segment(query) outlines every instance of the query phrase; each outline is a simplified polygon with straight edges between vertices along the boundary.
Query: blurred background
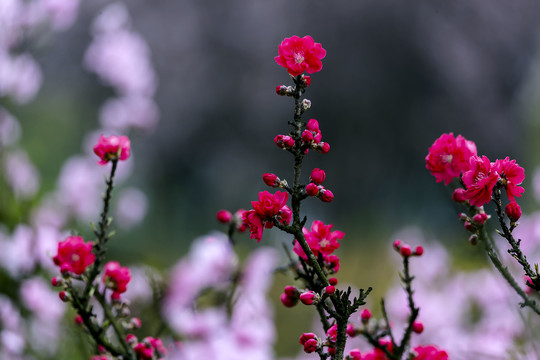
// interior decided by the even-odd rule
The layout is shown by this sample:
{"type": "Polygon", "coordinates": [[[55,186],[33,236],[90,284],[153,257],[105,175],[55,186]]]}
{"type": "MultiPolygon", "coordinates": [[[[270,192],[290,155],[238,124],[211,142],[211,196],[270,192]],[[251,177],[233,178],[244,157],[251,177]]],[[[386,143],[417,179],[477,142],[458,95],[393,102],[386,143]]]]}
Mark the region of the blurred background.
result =
{"type": "MultiPolygon", "coordinates": [[[[395,259],[386,255],[394,234],[406,226],[420,226],[430,239],[442,241],[454,250],[464,267],[483,262],[482,254],[472,250],[456,214],[459,210],[450,200],[451,190],[436,182],[425,168],[426,151],[443,132],[453,132],[476,142],[479,153],[494,159],[509,156],[526,169],[524,210],[534,210],[530,176],[540,161],[538,139],[540,132],[540,36],[540,4],[536,1],[452,1],[432,0],[405,2],[387,0],[326,2],[298,1],[212,1],[132,0],[124,2],[131,18],[131,27],[147,42],[157,81],[154,99],[159,111],[159,123],[149,129],[130,131],[134,163],[125,185],[139,188],[146,196],[147,215],[141,223],[117,234],[109,256],[125,263],[145,263],[164,269],[171,267],[187,250],[193,238],[221,228],[214,218],[218,209],[249,209],[261,190],[266,190],[261,174],[271,171],[283,179],[292,179],[292,156],[273,145],[274,135],[288,133],[293,111],[292,99],[275,96],[275,86],[292,84],[286,70],[274,62],[278,46],[285,37],[310,35],[328,51],[321,72],[312,75],[312,83],[305,96],[313,102],[305,117],[319,120],[324,140],[332,145],[329,154],[310,153],[305,162],[305,181],[314,167],[327,171],[326,186],[336,195],[331,205],[307,198],[303,208],[310,220],[320,219],[347,233],[340,250],[343,265],[340,278],[361,288],[377,284],[394,275],[395,259]]],[[[42,69],[42,86],[33,100],[23,105],[2,97],[0,103],[22,123],[20,143],[39,172],[41,186],[36,199],[54,190],[64,162],[75,153],[88,153],[86,134],[99,128],[99,109],[114,92],[83,64],[92,37],[92,23],[110,1],[81,2],[76,20],[68,30],[37,40],[32,53],[42,69]]],[[[275,230],[267,231],[259,245],[245,236],[237,238],[240,254],[262,245],[275,246],[290,241],[275,230]]],[[[297,353],[296,337],[290,342],[280,336],[278,356],[297,353]]],[[[288,278],[277,276],[274,293],[275,300],[288,278]]],[[[295,334],[311,321],[308,311],[291,333],[295,334]]],[[[276,316],[280,325],[291,313],[280,308],[276,316]]],[[[79,231],[85,234],[86,223],[80,222],[79,231]]],[[[374,304],[382,291],[377,289],[374,304]]]]}

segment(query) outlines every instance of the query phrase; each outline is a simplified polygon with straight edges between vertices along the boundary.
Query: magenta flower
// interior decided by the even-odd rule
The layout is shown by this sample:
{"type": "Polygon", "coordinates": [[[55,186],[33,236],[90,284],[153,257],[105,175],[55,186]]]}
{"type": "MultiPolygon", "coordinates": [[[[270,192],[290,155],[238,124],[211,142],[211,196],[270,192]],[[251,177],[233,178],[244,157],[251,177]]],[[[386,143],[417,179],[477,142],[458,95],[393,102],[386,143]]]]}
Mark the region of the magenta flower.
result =
{"type": "Polygon", "coordinates": [[[92,242],[85,243],[82,237],[78,236],[70,236],[58,244],[58,250],[57,255],[53,257],[53,260],[56,265],[60,267],[62,273],[71,272],[80,275],[85,271],[85,269],[95,261],[95,256],[92,252],[92,242]]]}
{"type": "Polygon", "coordinates": [[[470,165],[469,160],[471,156],[476,156],[477,152],[475,143],[466,139],[460,135],[455,138],[452,132],[448,134],[442,134],[433,144],[429,149],[428,154],[425,159],[426,163],[426,167],[436,179],[436,182],[444,181],[447,186],[454,178],[458,177],[464,172],[470,169],[470,165]]]}
{"type": "Polygon", "coordinates": [[[127,160],[130,155],[130,139],[126,136],[115,136],[113,135],[108,138],[102,135],[101,135],[97,143],[94,147],[94,153],[101,159],[98,163],[101,165],[105,165],[108,161],[113,160],[127,160]]]}
{"type": "Polygon", "coordinates": [[[322,48],[321,43],[315,43],[311,36],[306,36],[302,38],[293,35],[292,37],[284,39],[278,48],[278,52],[279,56],[275,57],[275,61],[286,69],[292,76],[296,76],[300,75],[304,72],[313,73],[320,71],[322,68],[322,64],[321,59],[325,57],[326,53],[326,50],[322,48]]]}
{"type": "Polygon", "coordinates": [[[250,238],[260,241],[262,237],[263,226],[267,228],[272,228],[274,219],[285,225],[290,223],[292,216],[292,210],[286,205],[285,205],[288,199],[288,193],[278,191],[274,194],[272,194],[267,191],[259,192],[259,201],[252,201],[253,210],[247,211],[242,214],[242,220],[250,229],[250,238]]]}
{"type": "Polygon", "coordinates": [[[314,244],[314,248],[311,249],[317,257],[319,251],[324,254],[328,255],[334,252],[340,245],[339,240],[343,239],[345,233],[341,231],[331,231],[333,224],[325,225],[322,221],[316,220],[312,223],[311,230],[310,232],[305,228],[303,228],[303,233],[309,245],[314,244]]]}
{"type": "Polygon", "coordinates": [[[432,345],[425,346],[418,346],[413,349],[417,356],[413,360],[448,360],[448,355],[446,351],[440,350],[436,347],[432,345]]]}
{"type": "Polygon", "coordinates": [[[115,261],[110,261],[105,265],[104,270],[104,274],[102,278],[103,283],[109,288],[113,290],[111,297],[113,299],[119,299],[121,294],[127,290],[127,285],[131,279],[131,274],[129,268],[125,267],[121,267],[119,263],[115,261]]]}
{"type": "Polygon", "coordinates": [[[517,164],[515,160],[509,160],[509,156],[502,160],[499,159],[494,163],[493,168],[499,175],[503,182],[508,197],[510,201],[515,201],[515,197],[521,197],[521,195],[524,191],[523,187],[519,186],[523,181],[525,177],[524,169],[517,164]]]}
{"type": "Polygon", "coordinates": [[[477,156],[470,157],[470,165],[471,169],[467,171],[463,174],[463,181],[467,189],[464,195],[471,205],[479,207],[482,206],[490,201],[493,189],[497,182],[499,177],[496,171],[492,167],[492,165],[486,155],[481,158],[477,156]]]}

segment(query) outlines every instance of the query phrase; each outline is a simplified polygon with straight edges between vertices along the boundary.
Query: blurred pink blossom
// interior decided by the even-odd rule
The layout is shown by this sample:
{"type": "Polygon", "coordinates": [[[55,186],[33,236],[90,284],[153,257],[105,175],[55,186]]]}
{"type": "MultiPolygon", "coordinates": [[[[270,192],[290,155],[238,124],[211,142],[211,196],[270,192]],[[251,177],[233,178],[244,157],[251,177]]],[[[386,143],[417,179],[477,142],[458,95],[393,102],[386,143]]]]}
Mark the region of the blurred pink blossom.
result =
{"type": "Polygon", "coordinates": [[[6,175],[6,179],[17,197],[24,199],[29,199],[35,195],[39,188],[39,176],[37,170],[31,162],[28,156],[24,150],[20,149],[6,154],[6,162],[5,167],[6,175]]]}
{"type": "Polygon", "coordinates": [[[25,225],[18,225],[11,236],[6,233],[0,232],[0,254],[0,266],[7,270],[7,271],[13,278],[17,278],[32,270],[35,264],[35,260],[32,254],[33,246],[33,240],[34,234],[31,228],[25,225]]]}
{"type": "Polygon", "coordinates": [[[0,294],[0,322],[2,326],[0,329],[0,358],[5,359],[13,359],[11,360],[22,359],[18,356],[23,352],[25,345],[25,340],[22,319],[18,310],[11,301],[10,299],[5,296],[0,294]]]}
{"type": "Polygon", "coordinates": [[[33,57],[25,53],[18,55],[11,55],[5,52],[0,47],[0,97],[5,96],[11,96],[18,104],[23,104],[27,103],[34,98],[41,85],[42,79],[41,69],[33,57]]]}
{"type": "Polygon", "coordinates": [[[21,133],[21,127],[18,121],[5,109],[0,107],[0,148],[15,144],[19,140],[21,133]]]}
{"type": "Polygon", "coordinates": [[[105,128],[121,131],[132,128],[148,131],[153,130],[157,124],[159,119],[159,110],[155,102],[149,97],[137,95],[126,96],[110,99],[102,106],[99,116],[101,125],[105,128]]]}
{"type": "Polygon", "coordinates": [[[115,216],[119,226],[126,229],[130,228],[140,223],[144,218],[147,212],[148,205],[148,201],[145,194],[141,190],[131,187],[123,189],[118,193],[115,216]]]}

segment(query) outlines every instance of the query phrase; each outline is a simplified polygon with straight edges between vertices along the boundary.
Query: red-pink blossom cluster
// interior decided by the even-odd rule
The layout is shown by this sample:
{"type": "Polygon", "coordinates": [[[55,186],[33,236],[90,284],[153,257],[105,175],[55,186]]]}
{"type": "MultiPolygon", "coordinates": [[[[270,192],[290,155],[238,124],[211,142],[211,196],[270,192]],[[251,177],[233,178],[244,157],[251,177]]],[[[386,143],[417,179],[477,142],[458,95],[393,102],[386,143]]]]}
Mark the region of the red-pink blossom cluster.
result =
{"type": "Polygon", "coordinates": [[[92,252],[92,242],[84,242],[83,238],[79,236],[70,236],[63,241],[58,243],[57,255],[53,257],[53,260],[56,265],[60,267],[60,271],[64,274],[69,273],[73,273],[80,276],[86,269],[90,265],[95,261],[95,256],[92,252]]]}
{"type": "Polygon", "coordinates": [[[328,143],[322,142],[322,134],[320,130],[318,121],[315,119],[310,119],[306,125],[305,129],[301,135],[303,145],[307,147],[318,151],[324,154],[329,152],[330,146],[328,143]]]}
{"type": "Polygon", "coordinates": [[[272,228],[274,225],[274,220],[284,225],[288,225],[292,217],[292,210],[286,205],[288,198],[288,193],[278,191],[274,194],[272,194],[267,191],[259,192],[259,201],[252,201],[253,210],[245,211],[242,215],[242,220],[250,229],[250,238],[260,241],[262,238],[263,228],[272,228]]]}
{"type": "Polygon", "coordinates": [[[284,291],[281,295],[280,299],[284,306],[288,307],[292,307],[296,305],[297,304],[300,297],[300,293],[296,287],[289,285],[284,287],[284,291]]]}
{"type": "MultiPolygon", "coordinates": [[[[481,207],[490,201],[495,187],[505,188],[509,202],[516,203],[515,198],[521,196],[524,190],[520,185],[525,178],[524,169],[508,157],[491,162],[487,156],[478,156],[474,142],[467,140],[459,134],[456,138],[452,133],[441,135],[430,148],[426,159],[426,167],[436,178],[437,182],[444,181],[446,186],[455,178],[461,177],[465,189],[456,189],[452,198],[457,202],[463,202],[468,201],[472,206],[481,207]]],[[[518,215],[517,204],[508,208],[512,215],[518,215]]]]}
{"type": "Polygon", "coordinates": [[[131,333],[126,336],[126,343],[131,344],[136,354],[138,359],[143,360],[152,360],[161,359],[167,355],[168,351],[164,346],[160,338],[146,337],[140,342],[138,342],[137,337],[131,333]]]}
{"type": "MultiPolygon", "coordinates": [[[[414,357],[411,358],[414,360],[448,360],[448,355],[446,351],[440,350],[436,347],[432,345],[428,345],[424,346],[418,346],[413,349],[414,357]]],[[[349,353],[347,360],[387,360],[389,359],[381,349],[375,348],[370,352],[362,355],[360,349],[352,349],[349,353]]],[[[390,341],[380,341],[382,345],[386,346],[390,353],[392,348],[390,341]]]]}
{"type": "Polygon", "coordinates": [[[101,135],[97,143],[94,147],[94,152],[100,159],[99,164],[104,165],[111,160],[127,160],[130,155],[130,139],[126,136],[114,136],[106,137],[103,135],[101,135]]]}
{"type": "Polygon", "coordinates": [[[105,265],[104,270],[104,274],[102,280],[106,287],[113,290],[110,298],[115,300],[120,299],[121,294],[127,290],[127,285],[131,279],[131,274],[129,268],[120,266],[118,262],[114,261],[110,261],[105,265]]]}
{"type": "MultiPolygon", "coordinates": [[[[303,234],[311,250],[316,257],[322,256],[323,262],[331,271],[336,272],[339,270],[339,258],[332,253],[339,248],[340,244],[338,241],[342,239],[345,235],[345,233],[341,231],[331,231],[333,224],[325,225],[322,221],[316,220],[312,223],[311,230],[303,227],[303,234]]],[[[295,241],[293,250],[298,256],[304,260],[309,260],[297,239],[295,241]]]]}
{"type": "Polygon", "coordinates": [[[321,201],[326,202],[330,202],[333,200],[334,196],[332,192],[321,185],[324,181],[326,177],[325,171],[320,169],[316,168],[312,170],[310,178],[311,182],[306,185],[306,194],[309,196],[314,196],[318,197],[321,201]]]}
{"type": "Polygon", "coordinates": [[[296,76],[300,75],[304,72],[313,73],[320,71],[322,68],[322,64],[321,59],[325,57],[326,53],[325,49],[323,49],[320,43],[315,43],[311,36],[305,36],[301,38],[297,36],[292,36],[292,37],[284,39],[278,48],[278,56],[275,57],[275,61],[286,69],[292,76],[296,76]]]}

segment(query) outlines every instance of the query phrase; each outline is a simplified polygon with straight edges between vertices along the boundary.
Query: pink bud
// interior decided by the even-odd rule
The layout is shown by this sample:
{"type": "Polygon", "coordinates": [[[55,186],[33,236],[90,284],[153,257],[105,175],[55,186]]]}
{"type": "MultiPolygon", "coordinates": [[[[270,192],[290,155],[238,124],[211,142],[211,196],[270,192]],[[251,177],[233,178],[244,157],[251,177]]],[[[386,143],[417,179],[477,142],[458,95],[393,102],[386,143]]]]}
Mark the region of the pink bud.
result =
{"type": "Polygon", "coordinates": [[[518,221],[522,214],[522,212],[520,206],[515,201],[511,201],[505,208],[505,212],[510,220],[510,221],[514,223],[518,221]]]}
{"type": "Polygon", "coordinates": [[[454,192],[452,196],[452,198],[455,202],[460,203],[464,202],[466,201],[465,194],[466,190],[462,188],[457,188],[454,192]]]}
{"type": "Polygon", "coordinates": [[[402,245],[402,241],[399,239],[398,239],[394,241],[393,244],[394,249],[398,250],[400,249],[402,245]]]}
{"type": "Polygon", "coordinates": [[[324,202],[332,202],[332,201],[334,197],[333,193],[329,190],[325,189],[323,193],[322,191],[319,195],[320,200],[324,202]]]}
{"type": "Polygon", "coordinates": [[[232,213],[226,210],[219,210],[216,215],[217,221],[221,223],[225,224],[229,223],[232,219],[232,213]]]}
{"type": "Polygon", "coordinates": [[[289,285],[284,287],[284,292],[287,296],[294,297],[298,297],[299,293],[296,287],[289,285]]]}
{"type": "Polygon", "coordinates": [[[325,292],[330,295],[333,294],[334,294],[335,290],[336,290],[335,286],[331,285],[328,285],[327,287],[326,285],[325,292]]]}
{"type": "Polygon", "coordinates": [[[307,75],[303,75],[303,83],[305,87],[309,87],[311,84],[311,77],[307,75]]]}
{"type": "Polygon", "coordinates": [[[263,180],[266,185],[272,187],[278,187],[280,182],[280,179],[274,174],[270,173],[267,173],[263,174],[263,180]]]}
{"type": "Polygon", "coordinates": [[[459,219],[462,221],[466,221],[470,219],[469,218],[468,215],[464,213],[460,213],[459,215],[459,219]]]}
{"type": "Polygon", "coordinates": [[[352,360],[362,360],[362,356],[360,350],[358,349],[352,349],[349,353],[349,358],[352,360]]]}
{"type": "Polygon", "coordinates": [[[310,119],[307,124],[306,127],[306,129],[314,132],[317,133],[320,131],[319,128],[319,124],[317,120],[315,119],[310,119]]]}
{"type": "Polygon", "coordinates": [[[137,337],[133,334],[128,334],[126,337],[126,342],[131,345],[136,344],[138,341],[137,337]]]}
{"type": "Polygon", "coordinates": [[[320,153],[325,154],[329,152],[330,150],[330,145],[328,143],[324,142],[321,142],[317,145],[319,145],[317,149],[320,153]]]}
{"type": "Polygon", "coordinates": [[[283,139],[283,143],[286,148],[291,148],[293,147],[295,143],[294,139],[290,136],[284,136],[283,139]]]}
{"type": "Polygon", "coordinates": [[[348,336],[352,337],[356,336],[356,331],[354,325],[349,323],[350,324],[347,324],[346,332],[348,336]]]}
{"type": "Polygon", "coordinates": [[[304,130],[302,133],[302,140],[307,143],[308,143],[314,140],[313,134],[312,132],[308,130],[304,130]]]}
{"type": "Polygon", "coordinates": [[[306,305],[312,305],[314,301],[315,297],[315,293],[312,291],[307,291],[299,295],[299,297],[301,302],[306,305]]]}
{"type": "Polygon", "coordinates": [[[53,277],[51,280],[51,282],[52,286],[57,287],[62,286],[64,284],[64,280],[62,278],[58,277],[53,277]]]}
{"type": "Polygon", "coordinates": [[[469,221],[465,221],[464,224],[465,229],[468,231],[472,232],[476,232],[477,228],[476,227],[473,223],[469,221]]]}
{"type": "Polygon", "coordinates": [[[417,246],[414,253],[417,256],[421,256],[423,254],[424,250],[422,246],[417,246]]]}
{"type": "Polygon", "coordinates": [[[368,322],[372,316],[371,312],[367,309],[363,309],[363,310],[360,315],[361,319],[364,324],[368,322]]]}
{"type": "Polygon", "coordinates": [[[326,171],[316,168],[312,170],[310,178],[313,183],[317,185],[319,185],[323,183],[325,179],[326,175],[325,172],[326,171]]]}
{"type": "Polygon", "coordinates": [[[280,297],[280,299],[282,303],[285,307],[291,307],[295,306],[298,302],[298,297],[295,297],[289,296],[285,293],[282,293],[280,297]]]}
{"type": "Polygon", "coordinates": [[[303,345],[309,340],[312,339],[317,339],[316,335],[313,333],[303,333],[299,339],[299,343],[303,345]]]}
{"type": "Polygon", "coordinates": [[[60,291],[59,296],[60,299],[64,302],[68,302],[70,300],[70,296],[69,295],[66,291],[60,291]]]}
{"type": "Polygon", "coordinates": [[[322,134],[323,133],[319,132],[314,135],[314,142],[316,143],[320,143],[322,139],[322,134]]]}
{"type": "Polygon", "coordinates": [[[74,322],[78,325],[84,324],[83,323],[83,319],[81,315],[77,314],[74,319],[74,322]]]}
{"type": "Polygon", "coordinates": [[[317,196],[319,193],[319,188],[316,184],[312,183],[308,183],[310,184],[306,185],[306,194],[309,196],[317,196]]]}
{"type": "Polygon", "coordinates": [[[400,253],[402,257],[408,257],[410,256],[412,252],[410,246],[406,244],[404,244],[400,249],[400,253]]]}
{"type": "Polygon", "coordinates": [[[308,339],[304,344],[304,351],[307,353],[311,353],[316,351],[318,347],[318,341],[315,339],[308,339]]]}
{"type": "Polygon", "coordinates": [[[474,223],[478,224],[479,225],[483,225],[487,219],[488,217],[486,213],[479,213],[475,215],[474,215],[472,219],[474,223]]]}
{"type": "Polygon", "coordinates": [[[334,285],[334,286],[338,284],[338,279],[334,277],[330,278],[328,280],[330,284],[330,285],[334,285]]]}
{"type": "Polygon", "coordinates": [[[135,317],[130,320],[130,324],[135,328],[141,328],[142,324],[140,319],[137,317],[135,317]]]}
{"type": "Polygon", "coordinates": [[[424,329],[424,327],[422,323],[418,321],[414,321],[412,327],[413,331],[418,334],[422,333],[424,329]]]}
{"type": "Polygon", "coordinates": [[[287,95],[287,86],[283,85],[280,85],[276,87],[276,94],[282,96],[287,95]]]}

